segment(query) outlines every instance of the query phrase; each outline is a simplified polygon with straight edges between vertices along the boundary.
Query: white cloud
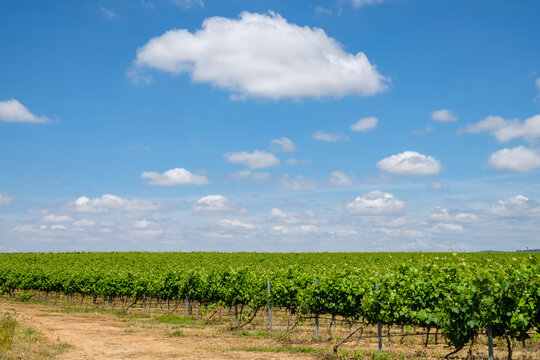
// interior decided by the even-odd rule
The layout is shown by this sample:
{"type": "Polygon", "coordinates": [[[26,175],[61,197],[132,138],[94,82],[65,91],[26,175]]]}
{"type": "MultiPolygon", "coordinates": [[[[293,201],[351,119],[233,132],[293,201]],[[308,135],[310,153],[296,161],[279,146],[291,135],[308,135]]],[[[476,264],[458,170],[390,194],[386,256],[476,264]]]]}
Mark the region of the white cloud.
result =
{"type": "Polygon", "coordinates": [[[230,200],[226,197],[221,195],[208,195],[197,200],[192,206],[192,210],[198,212],[206,212],[210,213],[223,212],[233,211],[238,210],[237,206],[230,200]]]}
{"type": "Polygon", "coordinates": [[[281,137],[281,138],[271,140],[271,144],[270,146],[272,151],[279,152],[294,152],[296,149],[294,142],[293,142],[289,139],[285,137],[281,137]]]}
{"type": "Polygon", "coordinates": [[[516,195],[516,196],[505,198],[494,203],[488,207],[487,211],[492,214],[496,216],[503,217],[510,217],[521,218],[535,216],[540,216],[540,204],[530,199],[523,195],[516,195]]]}
{"type": "Polygon", "coordinates": [[[85,219],[81,219],[81,220],[76,221],[72,224],[76,227],[91,227],[97,224],[93,221],[85,219]]]}
{"type": "Polygon", "coordinates": [[[1,192],[0,193],[0,205],[8,205],[12,202],[14,198],[13,197],[1,192]]]}
{"type": "Polygon", "coordinates": [[[489,159],[489,164],[499,170],[503,170],[519,172],[529,172],[540,167],[540,156],[539,152],[526,148],[523,145],[509,149],[505,148],[492,154],[489,159]]]}
{"type": "Polygon", "coordinates": [[[496,116],[490,116],[477,123],[468,125],[465,130],[466,132],[473,133],[488,132],[496,138],[500,142],[505,142],[520,137],[528,141],[532,141],[540,136],[540,115],[535,115],[521,122],[519,119],[506,119],[496,116]]]}
{"type": "Polygon", "coordinates": [[[439,182],[432,182],[428,184],[428,187],[434,190],[441,190],[443,188],[443,184],[439,182]]]}
{"type": "Polygon", "coordinates": [[[376,128],[378,123],[378,119],[375,117],[367,117],[359,120],[355,123],[350,126],[350,130],[364,132],[372,130],[376,128]]]}
{"type": "Polygon", "coordinates": [[[448,110],[446,109],[440,109],[442,110],[437,110],[432,112],[431,117],[432,120],[438,122],[453,122],[457,121],[457,116],[456,116],[448,110]]]}
{"type": "Polygon", "coordinates": [[[52,122],[52,120],[46,117],[37,116],[33,114],[21,103],[14,99],[10,99],[5,101],[0,101],[0,121],[8,122],[23,123],[40,123],[44,124],[52,122]]]}
{"type": "Polygon", "coordinates": [[[99,5],[99,9],[104,16],[110,19],[118,18],[118,15],[113,11],[109,9],[104,7],[103,5],[99,5]]]}
{"type": "Polygon", "coordinates": [[[201,0],[171,0],[174,4],[185,10],[189,9],[193,7],[204,7],[204,2],[201,0]]]}
{"type": "Polygon", "coordinates": [[[319,232],[318,228],[314,225],[300,225],[292,226],[276,225],[272,227],[272,231],[277,232],[284,235],[298,235],[311,234],[315,234],[319,232]]]}
{"type": "Polygon", "coordinates": [[[296,165],[298,164],[298,160],[295,158],[289,158],[291,159],[287,159],[285,162],[286,165],[296,165]]]}
{"type": "Polygon", "coordinates": [[[382,3],[386,0],[350,0],[352,5],[357,8],[367,5],[373,5],[381,3],[382,3]]]}
{"type": "Polygon", "coordinates": [[[245,151],[243,152],[228,153],[223,155],[226,160],[231,163],[235,163],[242,164],[252,169],[257,168],[269,167],[279,165],[280,163],[279,159],[273,154],[263,151],[256,150],[251,153],[245,151]]]}
{"type": "Polygon", "coordinates": [[[51,226],[51,230],[67,230],[67,227],[64,225],[60,225],[56,224],[51,226]]]}
{"type": "Polygon", "coordinates": [[[91,199],[85,196],[79,197],[72,205],[74,211],[88,213],[107,213],[111,210],[117,210],[127,212],[145,212],[158,210],[160,206],[149,201],[138,199],[126,199],[115,195],[105,194],[98,198],[91,199]]]}
{"type": "Polygon", "coordinates": [[[448,222],[456,222],[467,223],[476,221],[478,217],[474,214],[470,213],[461,213],[453,214],[449,213],[447,209],[439,207],[433,207],[428,214],[429,219],[434,221],[450,223],[448,222]]]}
{"type": "Polygon", "coordinates": [[[335,171],[330,174],[330,177],[331,175],[330,182],[331,184],[339,186],[350,186],[354,184],[356,179],[352,176],[348,175],[341,171],[335,171]]]}
{"type": "Polygon", "coordinates": [[[348,141],[350,137],[344,135],[327,133],[321,130],[317,130],[319,131],[314,132],[313,137],[315,139],[321,141],[329,142],[348,141]]]}
{"type": "Polygon", "coordinates": [[[405,152],[388,157],[381,160],[377,163],[377,167],[391,174],[402,176],[426,176],[438,174],[442,168],[441,163],[433,157],[424,155],[413,151],[405,151],[405,152]]]}
{"type": "Polygon", "coordinates": [[[433,233],[442,234],[456,232],[461,232],[463,231],[463,227],[461,225],[457,224],[439,223],[432,227],[432,228],[428,229],[428,231],[433,233]]]}
{"type": "Polygon", "coordinates": [[[346,207],[349,213],[363,215],[386,215],[400,213],[403,211],[404,205],[403,201],[396,199],[393,194],[386,193],[379,191],[371,191],[358,197],[353,201],[347,204],[346,207]]]}
{"type": "Polygon", "coordinates": [[[254,225],[249,223],[245,223],[237,220],[233,220],[223,219],[218,222],[218,226],[219,226],[226,229],[231,229],[250,230],[255,229],[254,225]]]}
{"type": "Polygon", "coordinates": [[[248,179],[255,182],[263,182],[268,180],[271,176],[269,173],[265,172],[255,172],[248,170],[242,170],[237,172],[236,172],[229,175],[229,177],[233,178],[234,179],[248,179]]]}
{"type": "Polygon", "coordinates": [[[260,97],[277,99],[285,97],[295,98],[306,97],[343,96],[347,94],[373,95],[386,89],[388,80],[381,76],[362,51],[356,54],[347,53],[337,41],[327,36],[323,29],[304,27],[289,23],[281,16],[272,12],[265,14],[242,12],[238,20],[221,17],[208,18],[203,22],[201,30],[191,33],[184,29],[168,31],[162,35],[152,39],[145,45],[137,50],[137,57],[134,63],[136,72],[141,72],[145,67],[157,69],[175,74],[185,72],[189,73],[194,82],[210,83],[233,92],[234,97],[260,97]]]}
{"type": "Polygon", "coordinates": [[[209,180],[205,176],[199,175],[194,174],[187,170],[183,168],[175,168],[167,171],[162,174],[155,172],[143,172],[140,177],[149,181],[147,182],[152,185],[170,186],[183,185],[200,185],[209,184],[209,180]]]}
{"type": "Polygon", "coordinates": [[[307,178],[301,175],[297,175],[295,178],[291,177],[287,174],[286,174],[279,178],[279,183],[280,187],[284,190],[295,191],[307,191],[316,189],[318,185],[317,181],[313,179],[307,178]]]}
{"type": "Polygon", "coordinates": [[[146,229],[159,227],[159,224],[150,220],[142,219],[143,220],[138,220],[133,223],[133,228],[138,229],[146,229]]]}
{"type": "Polygon", "coordinates": [[[308,223],[309,224],[319,224],[323,222],[322,220],[316,218],[314,213],[310,210],[303,212],[286,212],[281,209],[277,208],[272,208],[268,216],[268,218],[279,223],[290,224],[308,223]]]}
{"type": "Polygon", "coordinates": [[[65,215],[58,215],[51,214],[44,216],[43,221],[47,222],[58,223],[73,222],[73,218],[69,216],[65,215]]]}

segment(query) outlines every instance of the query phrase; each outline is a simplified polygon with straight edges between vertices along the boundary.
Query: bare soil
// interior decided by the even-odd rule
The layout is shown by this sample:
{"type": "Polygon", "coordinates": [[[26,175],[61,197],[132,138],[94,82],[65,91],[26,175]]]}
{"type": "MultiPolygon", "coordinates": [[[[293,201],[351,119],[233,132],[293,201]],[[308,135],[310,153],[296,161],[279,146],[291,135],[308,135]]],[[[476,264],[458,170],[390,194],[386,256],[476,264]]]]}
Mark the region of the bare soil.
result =
{"type": "Polygon", "coordinates": [[[15,311],[22,320],[42,333],[52,343],[72,345],[57,357],[60,359],[221,359],[316,359],[316,356],[286,352],[282,353],[247,351],[241,351],[245,347],[259,347],[264,348],[279,344],[273,339],[244,339],[226,334],[215,327],[183,328],[175,330],[170,324],[154,323],[151,319],[121,320],[113,314],[93,313],[76,313],[64,312],[61,308],[51,305],[0,302],[0,313],[15,311]]]}

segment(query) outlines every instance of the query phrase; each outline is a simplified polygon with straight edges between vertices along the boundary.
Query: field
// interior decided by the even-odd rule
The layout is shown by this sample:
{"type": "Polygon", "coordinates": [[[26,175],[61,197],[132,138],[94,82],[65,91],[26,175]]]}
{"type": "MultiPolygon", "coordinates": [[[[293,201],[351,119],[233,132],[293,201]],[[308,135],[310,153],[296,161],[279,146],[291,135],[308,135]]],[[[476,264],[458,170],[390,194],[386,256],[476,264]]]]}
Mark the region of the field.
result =
{"type": "Polygon", "coordinates": [[[0,254],[0,291],[4,294],[3,307],[12,306],[18,313],[39,312],[39,307],[57,306],[50,311],[86,314],[90,312],[112,315],[133,322],[132,327],[143,334],[147,328],[145,324],[170,324],[165,333],[176,333],[186,342],[194,331],[213,339],[237,339],[230,344],[226,340],[212,341],[228,344],[212,351],[238,351],[255,354],[265,353],[307,356],[317,358],[389,358],[427,358],[457,357],[487,358],[491,333],[495,358],[515,357],[537,359],[540,355],[537,341],[540,316],[540,292],[539,253],[375,253],[304,253],[300,254],[232,253],[60,253],[56,254],[0,254]],[[379,356],[379,340],[383,353],[379,356]]]}

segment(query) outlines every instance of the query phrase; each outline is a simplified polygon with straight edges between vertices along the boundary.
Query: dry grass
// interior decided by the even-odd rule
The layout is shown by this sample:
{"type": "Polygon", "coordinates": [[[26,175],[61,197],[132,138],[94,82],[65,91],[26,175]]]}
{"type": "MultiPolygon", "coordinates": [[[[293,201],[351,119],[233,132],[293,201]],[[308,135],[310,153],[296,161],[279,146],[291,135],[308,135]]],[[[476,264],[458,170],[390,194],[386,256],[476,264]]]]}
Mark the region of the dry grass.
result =
{"type": "Polygon", "coordinates": [[[47,342],[43,336],[37,331],[18,320],[16,314],[10,313],[5,313],[0,319],[0,359],[7,360],[15,359],[20,360],[50,360],[70,346],[66,344],[57,344],[53,345],[47,342]]]}

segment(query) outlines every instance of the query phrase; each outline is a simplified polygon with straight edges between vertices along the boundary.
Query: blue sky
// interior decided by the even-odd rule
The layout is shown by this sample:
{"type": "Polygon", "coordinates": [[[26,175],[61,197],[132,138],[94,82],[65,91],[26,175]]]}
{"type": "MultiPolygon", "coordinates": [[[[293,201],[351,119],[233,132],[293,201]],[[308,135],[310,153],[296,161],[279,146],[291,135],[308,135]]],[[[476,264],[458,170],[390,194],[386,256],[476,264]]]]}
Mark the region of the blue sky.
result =
{"type": "Polygon", "coordinates": [[[291,251],[364,251],[509,250],[540,247],[540,49],[538,40],[540,4],[536,1],[335,0],[310,2],[177,0],[44,2],[7,0],[0,3],[0,177],[0,251],[144,250],[291,251]]]}

